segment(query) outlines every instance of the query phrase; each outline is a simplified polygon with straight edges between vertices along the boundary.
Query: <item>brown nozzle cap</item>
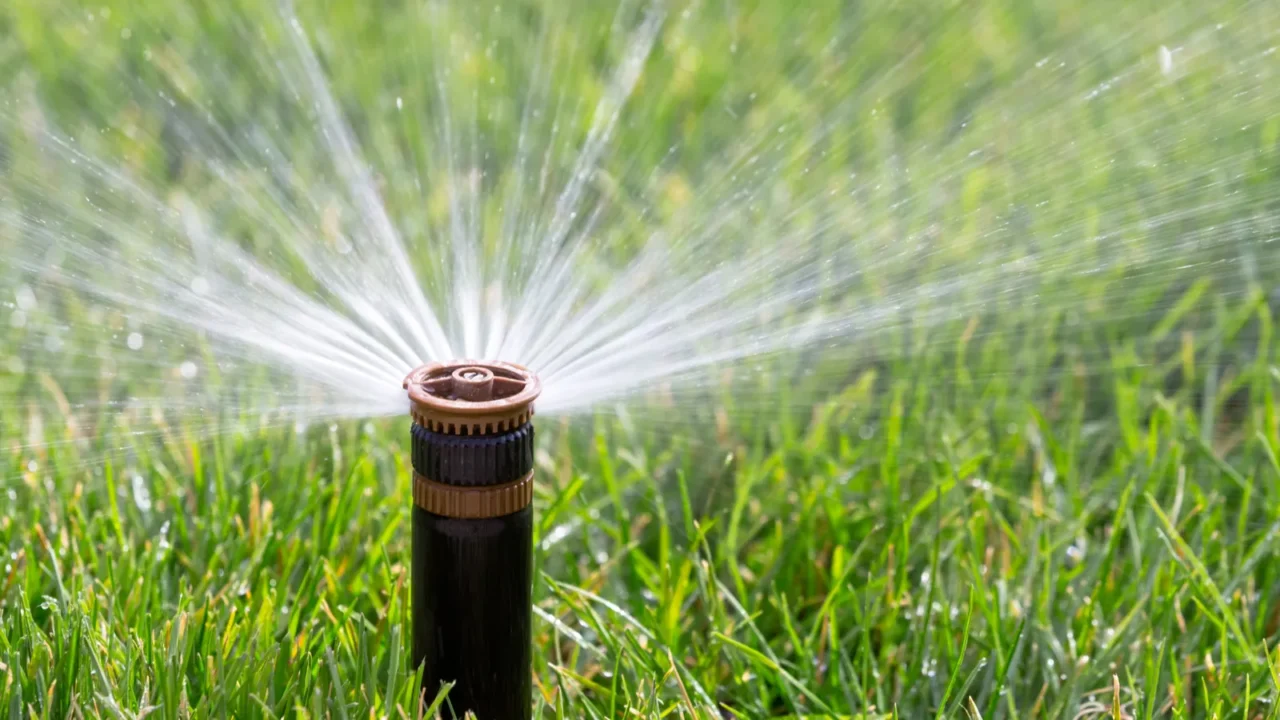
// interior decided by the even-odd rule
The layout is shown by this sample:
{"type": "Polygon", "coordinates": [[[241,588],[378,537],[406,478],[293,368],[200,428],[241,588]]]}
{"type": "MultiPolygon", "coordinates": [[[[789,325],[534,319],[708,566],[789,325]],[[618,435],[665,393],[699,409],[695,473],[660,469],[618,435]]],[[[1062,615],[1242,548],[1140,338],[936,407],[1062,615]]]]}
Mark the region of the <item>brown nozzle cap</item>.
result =
{"type": "Polygon", "coordinates": [[[467,360],[456,360],[443,363],[433,363],[417,368],[406,377],[403,385],[409,396],[411,413],[414,422],[434,432],[456,435],[486,435],[514,430],[528,422],[533,414],[533,403],[542,389],[535,375],[523,367],[510,363],[467,360]]]}

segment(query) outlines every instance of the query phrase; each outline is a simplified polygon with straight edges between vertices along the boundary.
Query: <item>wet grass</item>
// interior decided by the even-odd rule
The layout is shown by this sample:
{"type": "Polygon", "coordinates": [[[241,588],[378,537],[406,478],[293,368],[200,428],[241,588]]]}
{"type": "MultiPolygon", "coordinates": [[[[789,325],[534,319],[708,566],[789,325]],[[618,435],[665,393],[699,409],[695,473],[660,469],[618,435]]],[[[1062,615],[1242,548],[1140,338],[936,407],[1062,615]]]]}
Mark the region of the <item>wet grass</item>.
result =
{"type": "MultiPolygon", "coordinates": [[[[1237,230],[1239,253],[1197,278],[1137,281],[1121,272],[1040,277],[1055,300],[1034,310],[992,305],[943,326],[894,324],[867,346],[835,354],[810,376],[785,357],[700,404],[663,402],[567,421],[544,417],[539,427],[533,703],[540,718],[644,718],[1280,718],[1280,565],[1274,561],[1280,534],[1280,363],[1274,330],[1276,254],[1254,226],[1237,230]]],[[[347,422],[293,429],[211,407],[206,413],[118,412],[130,389],[98,376],[88,350],[71,366],[44,364],[23,331],[6,324],[0,349],[0,709],[11,718],[417,717],[417,675],[408,664],[409,476],[405,422],[347,422]],[[69,402],[72,382],[94,389],[100,402],[69,402]]],[[[1028,230],[1044,237],[1093,212],[1095,225],[1125,227],[1142,178],[1095,176],[1028,230]]],[[[1256,128],[1231,140],[1253,168],[1241,188],[1209,183],[1174,198],[1208,208],[1232,191],[1258,200],[1259,226],[1274,227],[1276,136],[1256,128]]],[[[112,105],[116,97],[57,65],[63,45],[45,45],[35,16],[1,11],[2,64],[25,54],[87,104],[112,105]]],[[[928,66],[901,95],[937,98],[944,110],[981,104],[980,89],[948,89],[947,62],[928,66]]],[[[940,267],[983,242],[984,190],[962,191],[960,243],[930,259],[940,267]]],[[[1003,61],[959,52],[1003,85],[1015,61],[1037,56],[1034,34],[1022,27],[1003,61]]],[[[1050,182],[1076,172],[1022,176],[1012,161],[989,185],[1050,182]]],[[[86,334],[109,321],[71,304],[61,310],[86,334]]],[[[674,108],[711,92],[693,83],[661,93],[674,108]]],[[[900,141],[932,116],[899,107],[900,141]]],[[[762,43],[775,26],[759,19],[740,31],[762,43]]],[[[904,212],[906,230],[935,221],[920,207],[904,212]]],[[[397,50],[380,44],[363,56],[366,69],[397,50]]],[[[652,127],[624,127],[620,145],[645,137],[652,127]]],[[[655,141],[631,158],[645,164],[666,145],[655,141]]],[[[654,105],[653,112],[681,128],[678,110],[654,105]]],[[[891,153],[868,138],[865,163],[891,153]]],[[[1187,144],[1207,156],[1219,148],[1202,137],[1187,144]]],[[[865,49],[872,68],[896,51],[865,49]]],[[[1132,241],[1143,251],[1155,246],[1155,230],[1132,241]]],[[[1208,215],[1184,220],[1194,230],[1217,221],[1208,215]]],[[[1095,146],[1080,153],[1089,162],[1110,152],[1095,146]]],[[[163,166],[158,149],[138,162],[163,166]]],[[[446,693],[434,706],[450,718],[446,693]]]]}
{"type": "MultiPolygon", "coordinates": [[[[567,428],[545,419],[537,501],[536,702],[542,717],[820,717],[824,716],[1116,718],[1277,717],[1280,659],[1272,655],[1280,618],[1280,580],[1274,556],[1280,525],[1279,443],[1269,305],[1256,301],[1232,309],[1261,331],[1259,356],[1247,364],[1213,363],[1213,343],[1232,344],[1233,336],[1188,334],[1177,360],[1132,356],[1125,343],[1101,348],[1114,362],[1031,381],[1054,389],[1031,400],[1003,351],[964,352],[945,373],[923,357],[870,371],[801,420],[763,417],[682,438],[608,417],[567,428]]],[[[52,444],[7,456],[0,646],[5,704],[12,716],[285,717],[412,716],[416,679],[407,664],[408,482],[402,425],[343,424],[304,432],[248,431],[208,440],[177,426],[136,441],[122,430],[8,408],[7,432],[39,432],[52,444]],[[130,443],[138,454],[126,465],[92,463],[95,448],[130,443]]]]}

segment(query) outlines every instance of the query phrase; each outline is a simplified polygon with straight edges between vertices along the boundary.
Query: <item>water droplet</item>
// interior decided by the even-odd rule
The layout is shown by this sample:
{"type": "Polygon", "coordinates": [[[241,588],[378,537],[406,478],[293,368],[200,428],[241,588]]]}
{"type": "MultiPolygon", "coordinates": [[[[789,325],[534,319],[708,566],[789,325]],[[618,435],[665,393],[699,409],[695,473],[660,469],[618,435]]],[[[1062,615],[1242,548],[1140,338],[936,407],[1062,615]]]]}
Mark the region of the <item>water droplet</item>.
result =
{"type": "Polygon", "coordinates": [[[1167,76],[1172,74],[1173,68],[1173,59],[1171,51],[1167,47],[1162,45],[1159,49],[1158,54],[1160,68],[1162,73],[1167,76]]]}
{"type": "Polygon", "coordinates": [[[189,379],[193,378],[197,375],[198,371],[196,364],[190,361],[186,361],[181,364],[179,368],[180,373],[183,378],[189,379]]]}
{"type": "Polygon", "coordinates": [[[34,309],[37,305],[36,297],[33,290],[28,285],[22,285],[15,292],[17,306],[21,310],[28,311],[34,309]]]}
{"type": "Polygon", "coordinates": [[[150,511],[152,507],[151,497],[143,477],[139,474],[135,473],[131,479],[131,483],[133,494],[135,504],[141,512],[146,513],[150,511]]]}
{"type": "Polygon", "coordinates": [[[136,332],[131,332],[127,339],[127,346],[132,350],[139,350],[143,347],[144,339],[140,333],[136,332]]]}
{"type": "Polygon", "coordinates": [[[1085,557],[1085,548],[1080,544],[1073,544],[1067,548],[1066,555],[1073,565],[1079,563],[1085,557]]]}

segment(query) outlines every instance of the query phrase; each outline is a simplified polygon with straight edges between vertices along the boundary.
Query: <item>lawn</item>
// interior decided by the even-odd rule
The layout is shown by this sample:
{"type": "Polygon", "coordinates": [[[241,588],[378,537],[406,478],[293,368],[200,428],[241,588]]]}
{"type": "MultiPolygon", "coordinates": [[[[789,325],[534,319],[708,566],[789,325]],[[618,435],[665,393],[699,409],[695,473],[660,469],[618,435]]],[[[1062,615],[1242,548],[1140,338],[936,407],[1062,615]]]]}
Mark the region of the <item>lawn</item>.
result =
{"type": "MultiPolygon", "coordinates": [[[[527,197],[530,217],[545,217],[553,205],[517,163],[524,111],[547,110],[532,126],[553,186],[568,177],[639,27],[654,21],[657,39],[592,175],[590,194],[605,207],[582,271],[600,286],[657,231],[718,229],[688,251],[689,273],[740,254],[786,252],[791,265],[840,280],[775,323],[840,318],[820,341],[639,389],[629,396],[538,419],[534,636],[534,716],[576,718],[1280,718],[1280,406],[1280,361],[1272,318],[1280,308],[1280,91],[1275,8],[1263,3],[975,0],[674,2],[661,5],[511,0],[490,3],[329,0],[296,4],[325,78],[430,293],[448,303],[450,275],[429,235],[459,219],[450,193],[471,181],[442,160],[469,156],[484,188],[470,211],[485,240],[501,232],[506,201],[527,197]],[[443,145],[440,117],[457,121],[457,146],[443,145]]],[[[257,1],[9,0],[0,7],[0,273],[0,709],[12,717],[418,717],[416,669],[408,667],[410,506],[407,417],[354,418],[332,411],[253,355],[132,304],[166,299],[110,267],[162,268],[194,251],[165,235],[150,206],[106,190],[101,167],[117,169],[169,208],[199,207],[235,244],[314,295],[326,292],[272,227],[324,225],[317,206],[342,194],[277,8],[257,1]],[[269,176],[258,136],[289,161],[288,205],[252,208],[229,188],[269,176]],[[102,167],[72,162],[35,139],[56,130],[102,167]],[[185,132],[218,126],[232,137],[185,132]]],[[[758,280],[760,294],[785,290],[791,276],[758,280]]]]}

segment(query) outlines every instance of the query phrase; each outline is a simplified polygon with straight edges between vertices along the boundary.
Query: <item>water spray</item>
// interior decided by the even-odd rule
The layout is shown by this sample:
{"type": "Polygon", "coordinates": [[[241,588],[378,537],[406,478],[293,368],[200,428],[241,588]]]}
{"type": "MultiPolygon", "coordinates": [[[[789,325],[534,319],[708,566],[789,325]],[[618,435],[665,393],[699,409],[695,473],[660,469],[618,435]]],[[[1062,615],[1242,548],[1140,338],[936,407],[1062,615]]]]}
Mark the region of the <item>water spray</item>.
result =
{"type": "Polygon", "coordinates": [[[541,389],[537,377],[522,367],[508,363],[462,360],[421,366],[404,380],[412,413],[413,517],[412,586],[413,667],[424,666],[422,688],[425,702],[431,702],[443,682],[454,682],[448,701],[457,715],[472,710],[480,720],[526,720],[531,714],[532,475],[534,439],[533,404],[541,389]]]}

